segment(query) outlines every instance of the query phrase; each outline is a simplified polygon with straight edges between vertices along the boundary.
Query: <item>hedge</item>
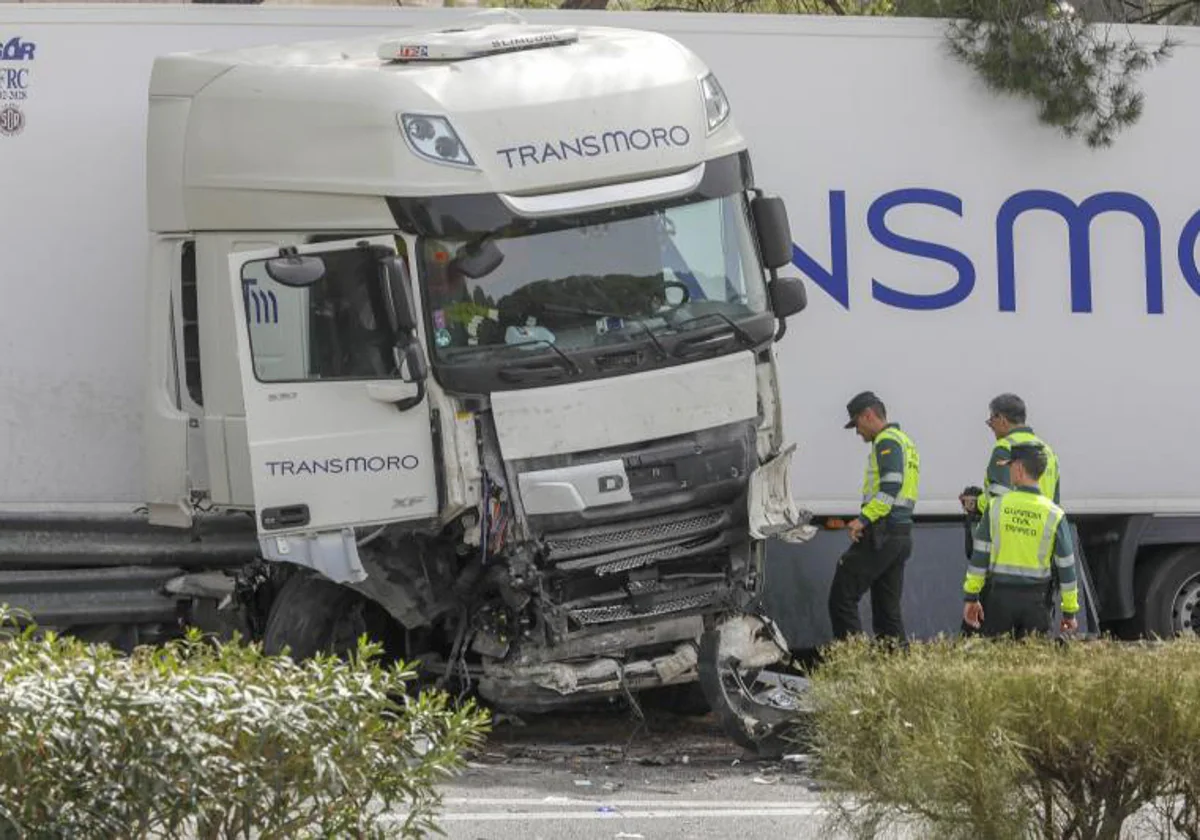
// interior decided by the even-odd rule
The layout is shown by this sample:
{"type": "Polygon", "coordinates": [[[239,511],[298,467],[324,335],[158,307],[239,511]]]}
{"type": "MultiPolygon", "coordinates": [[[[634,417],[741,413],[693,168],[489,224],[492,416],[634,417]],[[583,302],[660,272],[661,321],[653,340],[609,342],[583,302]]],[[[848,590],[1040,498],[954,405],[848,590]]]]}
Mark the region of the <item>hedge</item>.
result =
{"type": "Polygon", "coordinates": [[[918,836],[934,838],[1114,840],[1136,827],[1152,836],[1200,840],[1200,641],[1183,639],[1161,644],[1133,644],[1108,641],[1061,643],[1044,640],[1007,641],[973,640],[914,644],[907,653],[890,654],[861,640],[837,644],[813,677],[814,723],[822,777],[834,793],[835,826],[869,838],[889,825],[908,824],[918,836]]]}
{"type": "Polygon", "coordinates": [[[23,629],[0,607],[0,783],[0,838],[179,838],[417,837],[434,828],[441,800],[435,784],[463,765],[463,751],[479,743],[487,726],[484,714],[470,702],[455,709],[445,694],[426,691],[415,697],[404,693],[415,673],[402,662],[384,668],[379,647],[363,640],[349,658],[319,657],[297,665],[288,657],[266,657],[258,645],[212,643],[196,633],[162,646],[141,648],[128,655],[28,626],[23,629]]]}

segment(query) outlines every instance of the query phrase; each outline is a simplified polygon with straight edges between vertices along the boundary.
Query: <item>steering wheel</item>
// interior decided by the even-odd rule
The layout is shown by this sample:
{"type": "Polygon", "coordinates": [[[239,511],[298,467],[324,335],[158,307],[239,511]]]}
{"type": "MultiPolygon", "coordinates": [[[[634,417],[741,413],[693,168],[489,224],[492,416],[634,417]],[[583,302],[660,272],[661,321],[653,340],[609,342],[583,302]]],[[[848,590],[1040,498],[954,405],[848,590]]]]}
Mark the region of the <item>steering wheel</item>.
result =
{"type": "Polygon", "coordinates": [[[662,282],[663,298],[663,305],[673,309],[678,309],[690,301],[690,290],[683,282],[671,280],[662,282]],[[682,293],[682,298],[678,303],[674,304],[669,303],[667,299],[666,290],[672,288],[678,288],[682,293]]]}

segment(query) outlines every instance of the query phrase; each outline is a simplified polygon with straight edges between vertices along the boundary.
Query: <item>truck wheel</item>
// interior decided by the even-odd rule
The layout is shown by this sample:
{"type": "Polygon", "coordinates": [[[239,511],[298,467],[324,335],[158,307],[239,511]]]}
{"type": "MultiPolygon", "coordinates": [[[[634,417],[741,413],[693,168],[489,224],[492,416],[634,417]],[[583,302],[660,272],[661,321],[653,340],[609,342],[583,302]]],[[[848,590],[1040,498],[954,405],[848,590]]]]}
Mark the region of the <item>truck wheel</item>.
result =
{"type": "Polygon", "coordinates": [[[264,651],[269,655],[281,655],[286,646],[294,660],[302,661],[324,652],[344,657],[356,648],[358,637],[365,633],[374,640],[386,643],[387,625],[379,619],[390,620],[381,608],[358,593],[314,574],[294,574],[283,586],[272,603],[263,637],[264,651]]]}
{"type": "Polygon", "coordinates": [[[1143,637],[1168,639],[1180,635],[1200,635],[1200,549],[1189,547],[1173,551],[1155,559],[1146,561],[1139,565],[1135,578],[1135,591],[1138,608],[1136,623],[1139,632],[1143,637]]]}
{"type": "Polygon", "coordinates": [[[734,742],[762,758],[779,758],[792,743],[785,736],[788,729],[796,725],[803,712],[799,697],[783,688],[775,681],[763,680],[765,666],[775,663],[788,649],[777,629],[769,620],[746,614],[730,620],[701,636],[698,658],[699,683],[709,704],[725,731],[734,742]]]}

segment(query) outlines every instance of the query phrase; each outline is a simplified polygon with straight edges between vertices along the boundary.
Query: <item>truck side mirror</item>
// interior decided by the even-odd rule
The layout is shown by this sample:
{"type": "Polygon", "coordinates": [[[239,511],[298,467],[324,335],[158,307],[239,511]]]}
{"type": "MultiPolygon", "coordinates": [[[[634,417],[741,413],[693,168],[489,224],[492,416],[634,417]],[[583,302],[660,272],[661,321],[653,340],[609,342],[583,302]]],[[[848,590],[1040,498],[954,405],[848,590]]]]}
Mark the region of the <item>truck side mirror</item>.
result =
{"type": "Polygon", "coordinates": [[[267,261],[265,267],[268,277],[279,284],[294,288],[310,287],[325,276],[326,267],[322,257],[296,254],[293,249],[285,249],[280,256],[267,261]]]}
{"type": "Polygon", "coordinates": [[[401,257],[390,254],[381,260],[381,278],[384,296],[387,305],[389,324],[393,332],[398,335],[402,333],[412,336],[417,327],[418,323],[410,276],[405,261],[401,257]]]}
{"type": "Polygon", "coordinates": [[[751,210],[757,235],[760,252],[764,266],[771,271],[780,268],[791,263],[793,244],[786,209],[782,199],[778,197],[759,196],[754,197],[751,202],[751,210]]]}
{"type": "Polygon", "coordinates": [[[806,309],[807,301],[806,289],[802,280],[794,277],[777,277],[769,283],[769,292],[773,311],[777,318],[785,319],[806,309]]]}

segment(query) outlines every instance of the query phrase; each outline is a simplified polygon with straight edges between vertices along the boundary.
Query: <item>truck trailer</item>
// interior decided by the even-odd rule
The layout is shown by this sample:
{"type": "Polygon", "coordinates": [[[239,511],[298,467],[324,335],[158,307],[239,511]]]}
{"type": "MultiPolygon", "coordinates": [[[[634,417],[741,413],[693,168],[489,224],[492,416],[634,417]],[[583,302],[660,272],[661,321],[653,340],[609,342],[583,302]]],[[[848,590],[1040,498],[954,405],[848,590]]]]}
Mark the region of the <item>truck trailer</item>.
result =
{"type": "MultiPolygon", "coordinates": [[[[5,269],[0,452],[0,597],[45,624],[128,645],[175,634],[183,624],[243,632],[301,656],[369,633],[442,678],[458,673],[499,708],[534,710],[698,681],[736,738],[754,744],[777,712],[769,690],[749,679],[793,651],[829,641],[825,596],[845,536],[836,523],[857,513],[864,448],[843,426],[848,397],[871,388],[921,448],[923,474],[904,604],[916,636],[957,631],[964,558],[959,491],[982,480],[992,442],[983,422],[990,397],[1015,390],[1062,461],[1062,503],[1078,528],[1101,627],[1132,635],[1191,633],[1200,596],[1200,501],[1187,434],[1194,392],[1187,353],[1200,310],[1199,212],[1189,184],[1187,94],[1200,40],[1183,30],[1175,57],[1145,76],[1145,115],[1110,148],[1096,151],[1038,124],[1032,104],[994,95],[943,49],[942,21],[543,11],[478,18],[462,10],[8,5],[0,16],[0,149],[8,175],[0,237],[5,269]]],[[[1134,27],[1131,36],[1155,42],[1163,30],[1134,27]]]]}

